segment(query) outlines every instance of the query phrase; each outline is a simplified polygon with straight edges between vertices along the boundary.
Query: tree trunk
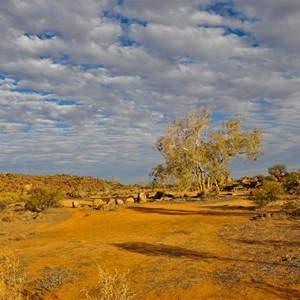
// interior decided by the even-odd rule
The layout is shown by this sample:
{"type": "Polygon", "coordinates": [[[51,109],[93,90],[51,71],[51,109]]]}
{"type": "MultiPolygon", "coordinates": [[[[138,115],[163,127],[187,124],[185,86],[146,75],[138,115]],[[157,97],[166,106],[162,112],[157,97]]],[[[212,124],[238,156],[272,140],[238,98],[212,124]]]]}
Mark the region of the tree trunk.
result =
{"type": "Polygon", "coordinates": [[[210,178],[211,179],[209,176],[207,179],[207,189],[210,190],[211,186],[210,178]]]}
{"type": "Polygon", "coordinates": [[[206,184],[205,179],[205,174],[202,170],[201,173],[201,179],[202,191],[200,191],[204,194],[208,193],[207,192],[206,184]]]}
{"type": "Polygon", "coordinates": [[[216,179],[214,179],[214,181],[216,189],[216,194],[218,195],[220,193],[220,189],[218,183],[216,179]]]}

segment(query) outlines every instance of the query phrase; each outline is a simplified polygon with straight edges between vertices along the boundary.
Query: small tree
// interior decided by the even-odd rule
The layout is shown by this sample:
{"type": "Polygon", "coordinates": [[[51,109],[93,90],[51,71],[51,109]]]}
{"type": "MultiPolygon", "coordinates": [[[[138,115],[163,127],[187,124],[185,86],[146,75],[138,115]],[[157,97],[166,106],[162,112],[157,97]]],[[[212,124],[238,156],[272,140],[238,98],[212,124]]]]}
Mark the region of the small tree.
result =
{"type": "Polygon", "coordinates": [[[268,168],[268,171],[270,175],[274,176],[279,180],[287,173],[287,169],[286,165],[281,163],[282,164],[277,164],[272,167],[268,168]]]}
{"type": "Polygon", "coordinates": [[[289,194],[298,195],[300,195],[300,172],[289,172],[291,173],[286,173],[283,179],[283,183],[284,187],[289,194]]]}
{"type": "Polygon", "coordinates": [[[26,201],[26,208],[32,211],[43,211],[51,207],[58,207],[61,205],[61,201],[63,196],[61,192],[61,191],[54,189],[45,187],[43,188],[37,188],[32,190],[29,197],[26,201]]]}
{"type": "Polygon", "coordinates": [[[262,131],[256,128],[252,131],[243,127],[242,119],[238,118],[234,120],[225,121],[221,126],[213,130],[211,128],[211,114],[208,109],[202,108],[198,111],[189,112],[186,116],[181,117],[166,125],[165,134],[157,140],[157,148],[164,157],[166,161],[163,171],[168,173],[170,179],[174,179],[177,184],[186,189],[196,184],[200,192],[205,193],[210,189],[212,181],[218,193],[219,189],[218,179],[229,176],[229,163],[233,157],[238,157],[243,156],[255,160],[258,154],[263,152],[262,141],[262,131]]]}
{"type": "Polygon", "coordinates": [[[252,196],[251,199],[254,203],[260,207],[263,207],[272,202],[278,200],[280,195],[284,194],[284,190],[282,185],[278,182],[274,181],[269,181],[267,180],[263,182],[263,183],[260,187],[260,188],[254,191],[252,196]]]}

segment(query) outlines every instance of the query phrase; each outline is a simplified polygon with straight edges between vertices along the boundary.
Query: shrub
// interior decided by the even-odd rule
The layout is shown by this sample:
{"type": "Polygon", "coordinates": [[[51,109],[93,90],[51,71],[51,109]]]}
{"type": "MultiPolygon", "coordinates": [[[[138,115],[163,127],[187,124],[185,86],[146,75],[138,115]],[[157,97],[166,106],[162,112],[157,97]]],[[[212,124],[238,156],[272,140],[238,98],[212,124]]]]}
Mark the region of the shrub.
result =
{"type": "Polygon", "coordinates": [[[286,201],[286,203],[282,206],[282,210],[288,215],[293,218],[299,218],[300,216],[300,200],[288,200],[290,201],[286,201]]]}
{"type": "Polygon", "coordinates": [[[127,273],[120,273],[115,269],[114,272],[110,273],[104,270],[98,265],[98,286],[92,290],[88,291],[84,288],[85,298],[87,300],[128,300],[134,298],[134,293],[130,291],[129,286],[127,279],[127,273]]]}
{"type": "Polygon", "coordinates": [[[22,290],[24,287],[25,279],[25,275],[20,267],[20,263],[12,252],[8,252],[6,253],[0,253],[0,300],[19,300],[23,299],[22,294],[22,290]]]}
{"type": "Polygon", "coordinates": [[[0,193],[0,202],[7,203],[15,202],[19,201],[19,195],[15,193],[9,192],[5,192],[7,193],[0,193]]]}
{"type": "Polygon", "coordinates": [[[26,208],[32,211],[43,211],[51,207],[57,207],[61,206],[61,202],[63,195],[60,191],[55,189],[49,188],[36,188],[30,192],[29,198],[26,201],[26,208]]]}
{"type": "Polygon", "coordinates": [[[259,189],[254,191],[252,196],[251,199],[254,203],[260,207],[264,207],[265,206],[271,202],[278,200],[279,196],[283,194],[284,192],[283,186],[279,183],[274,181],[264,181],[260,188],[259,189]]]}
{"type": "Polygon", "coordinates": [[[292,173],[288,173],[285,175],[283,183],[285,188],[289,194],[296,195],[300,195],[300,173],[296,172],[290,172],[292,173]]]}

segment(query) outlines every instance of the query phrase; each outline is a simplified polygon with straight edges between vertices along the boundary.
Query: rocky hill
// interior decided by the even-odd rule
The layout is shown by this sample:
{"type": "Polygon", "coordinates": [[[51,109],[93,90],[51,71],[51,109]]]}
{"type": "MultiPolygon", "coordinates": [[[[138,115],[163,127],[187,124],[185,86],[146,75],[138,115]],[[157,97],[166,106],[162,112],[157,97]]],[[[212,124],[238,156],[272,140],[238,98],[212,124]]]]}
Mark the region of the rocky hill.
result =
{"type": "Polygon", "coordinates": [[[0,192],[8,192],[21,193],[27,190],[27,191],[33,188],[42,187],[46,186],[62,190],[66,195],[73,196],[80,196],[91,195],[104,192],[109,190],[116,189],[122,189],[123,185],[114,180],[110,181],[92,177],[71,175],[67,174],[45,175],[30,175],[24,174],[2,173],[0,176],[0,192]]]}

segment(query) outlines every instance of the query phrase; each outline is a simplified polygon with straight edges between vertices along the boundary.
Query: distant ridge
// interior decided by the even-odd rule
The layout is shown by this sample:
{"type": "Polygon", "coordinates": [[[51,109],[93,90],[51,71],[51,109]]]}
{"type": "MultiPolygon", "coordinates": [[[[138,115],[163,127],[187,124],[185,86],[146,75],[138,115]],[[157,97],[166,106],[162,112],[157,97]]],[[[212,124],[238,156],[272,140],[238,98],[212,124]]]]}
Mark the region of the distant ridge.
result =
{"type": "Polygon", "coordinates": [[[71,195],[77,196],[102,192],[108,189],[110,190],[114,188],[121,188],[123,185],[119,183],[115,180],[110,181],[92,177],[86,176],[81,176],[66,174],[44,175],[30,175],[26,174],[4,173],[0,173],[0,192],[9,192],[22,193],[26,186],[31,188],[44,187],[46,186],[62,190],[66,195],[71,195]]]}

